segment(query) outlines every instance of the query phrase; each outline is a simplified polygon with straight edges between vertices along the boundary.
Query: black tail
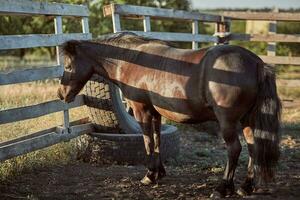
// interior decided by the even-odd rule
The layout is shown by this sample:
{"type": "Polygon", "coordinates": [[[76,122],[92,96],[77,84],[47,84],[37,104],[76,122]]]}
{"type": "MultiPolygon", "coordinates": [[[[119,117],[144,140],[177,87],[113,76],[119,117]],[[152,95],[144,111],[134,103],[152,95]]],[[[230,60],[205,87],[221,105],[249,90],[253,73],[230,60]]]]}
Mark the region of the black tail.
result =
{"type": "Polygon", "coordinates": [[[279,150],[279,130],[280,126],[281,104],[280,100],[277,93],[276,87],[275,74],[271,67],[265,64],[263,68],[259,68],[258,77],[258,93],[257,100],[251,114],[251,125],[254,129],[254,162],[256,167],[256,171],[263,180],[267,182],[273,179],[275,171],[276,165],[277,165],[280,153],[279,150]]]}

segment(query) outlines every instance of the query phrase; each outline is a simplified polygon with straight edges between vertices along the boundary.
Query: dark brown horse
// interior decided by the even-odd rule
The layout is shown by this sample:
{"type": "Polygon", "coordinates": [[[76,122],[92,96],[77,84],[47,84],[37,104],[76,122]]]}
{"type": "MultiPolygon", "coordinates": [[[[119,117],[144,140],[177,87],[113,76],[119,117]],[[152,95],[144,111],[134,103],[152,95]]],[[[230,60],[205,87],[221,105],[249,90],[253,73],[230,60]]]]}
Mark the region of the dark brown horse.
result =
{"type": "Polygon", "coordinates": [[[62,85],[58,92],[58,96],[67,102],[71,102],[95,72],[96,73],[110,80],[120,87],[129,104],[133,110],[135,118],[140,124],[143,132],[145,147],[148,158],[147,173],[141,182],[146,185],[156,182],[166,174],[164,167],[160,159],[160,138],[161,116],[180,123],[197,123],[216,119],[219,123],[222,136],[226,143],[228,156],[224,176],[213,194],[223,196],[233,194],[234,188],[233,179],[239,156],[242,148],[238,136],[237,125],[241,122],[244,135],[248,144],[249,157],[248,174],[245,181],[239,190],[240,194],[251,194],[254,187],[254,174],[268,181],[274,177],[274,169],[279,159],[278,134],[281,105],[276,90],[275,76],[273,72],[259,57],[247,50],[238,46],[222,45],[200,50],[185,50],[175,48],[165,42],[157,40],[144,38],[131,33],[112,34],[108,39],[93,41],[70,41],[64,44],[63,48],[66,56],[65,65],[65,72],[61,80],[62,85]]]}

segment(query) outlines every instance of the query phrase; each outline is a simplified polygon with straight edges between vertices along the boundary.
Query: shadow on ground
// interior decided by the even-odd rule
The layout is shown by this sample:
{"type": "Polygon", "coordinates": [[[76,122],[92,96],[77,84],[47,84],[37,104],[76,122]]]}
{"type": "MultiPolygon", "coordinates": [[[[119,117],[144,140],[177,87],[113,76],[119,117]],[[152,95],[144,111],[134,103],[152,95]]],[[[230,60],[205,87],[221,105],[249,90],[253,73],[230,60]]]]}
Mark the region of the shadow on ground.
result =
{"type": "MultiPolygon", "coordinates": [[[[94,165],[80,162],[71,163],[67,165],[36,169],[35,171],[25,172],[23,175],[1,184],[0,189],[0,199],[96,199],[208,199],[222,174],[223,166],[226,156],[226,151],[224,143],[215,136],[204,133],[194,130],[182,130],[181,139],[181,155],[175,160],[171,160],[166,163],[168,176],[159,183],[159,185],[152,187],[147,187],[139,185],[139,180],[143,177],[145,170],[143,166],[94,165]]],[[[281,145],[282,154],[277,177],[276,182],[271,185],[271,190],[264,194],[257,194],[248,198],[255,199],[297,199],[300,195],[300,139],[299,130],[293,129],[283,130],[283,135],[281,145]]],[[[242,182],[245,176],[247,163],[247,150],[243,141],[243,151],[240,158],[236,179],[236,187],[242,182]]],[[[239,198],[236,196],[231,199],[239,198]]]]}

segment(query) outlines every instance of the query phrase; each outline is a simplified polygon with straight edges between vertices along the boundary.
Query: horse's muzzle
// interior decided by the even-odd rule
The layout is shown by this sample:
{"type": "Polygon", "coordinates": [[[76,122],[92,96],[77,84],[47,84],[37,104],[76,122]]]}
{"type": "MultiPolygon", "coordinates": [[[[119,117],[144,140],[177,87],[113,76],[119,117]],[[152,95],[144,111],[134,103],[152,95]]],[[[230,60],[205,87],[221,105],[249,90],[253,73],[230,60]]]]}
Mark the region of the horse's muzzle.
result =
{"type": "Polygon", "coordinates": [[[60,100],[64,100],[64,98],[61,91],[61,89],[60,87],[57,91],[57,96],[60,100]]]}

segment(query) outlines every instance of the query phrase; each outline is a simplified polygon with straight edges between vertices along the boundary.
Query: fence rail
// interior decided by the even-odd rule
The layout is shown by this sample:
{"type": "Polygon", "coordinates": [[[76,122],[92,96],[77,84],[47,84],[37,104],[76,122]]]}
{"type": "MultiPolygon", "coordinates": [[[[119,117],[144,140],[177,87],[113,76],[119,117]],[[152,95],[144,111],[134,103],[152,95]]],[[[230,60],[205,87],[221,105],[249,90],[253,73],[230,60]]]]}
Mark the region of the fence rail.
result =
{"type": "Polygon", "coordinates": [[[154,19],[173,18],[173,19],[184,20],[197,20],[207,22],[219,22],[223,20],[222,16],[218,15],[209,14],[196,12],[192,12],[180,10],[169,9],[165,9],[149,7],[142,6],[126,5],[113,4],[105,6],[104,7],[103,12],[104,16],[110,16],[114,14],[124,15],[126,16],[130,16],[134,18],[141,18],[141,16],[148,16],[154,19]]]}
{"type": "Polygon", "coordinates": [[[67,41],[72,39],[83,40],[89,39],[91,38],[91,34],[83,33],[73,33],[69,34],[40,34],[20,35],[16,35],[0,36],[0,44],[1,42],[0,50],[16,49],[25,48],[44,47],[48,47],[60,45],[67,41]]]}
{"type": "Polygon", "coordinates": [[[300,13],[294,13],[266,12],[237,12],[235,11],[221,12],[216,15],[204,13],[183,11],[168,9],[154,8],[138,6],[112,4],[103,8],[104,16],[112,16],[114,32],[118,32],[122,31],[120,19],[121,16],[139,19],[142,19],[144,24],[144,32],[140,31],[131,31],[140,35],[163,40],[187,42],[192,42],[192,49],[198,49],[198,42],[228,43],[233,40],[248,41],[268,42],[267,55],[259,55],[265,62],[271,64],[285,64],[300,65],[299,57],[276,56],[276,42],[300,43],[300,34],[276,34],[276,21],[300,21],[300,13]],[[192,33],[177,33],[155,32],[151,32],[150,20],[156,20],[156,19],[187,20],[191,22],[192,28],[192,33]],[[270,21],[268,34],[250,34],[230,33],[230,23],[234,20],[265,20],[270,21]],[[215,36],[199,34],[199,21],[215,23],[215,36]]]}
{"type": "Polygon", "coordinates": [[[0,86],[4,85],[29,82],[40,80],[50,79],[57,78],[61,77],[63,73],[64,68],[60,65],[55,65],[57,66],[43,67],[39,67],[36,69],[28,69],[16,70],[11,72],[5,73],[0,73],[0,86]]]}
{"type": "Polygon", "coordinates": [[[260,34],[241,34],[232,33],[229,37],[230,40],[237,40],[248,41],[252,41],[271,42],[283,42],[296,43],[300,43],[300,35],[293,34],[295,35],[289,34],[270,34],[266,35],[260,34]]]}
{"type": "Polygon", "coordinates": [[[226,11],[224,12],[220,12],[219,14],[225,17],[229,18],[233,20],[255,20],[274,21],[300,21],[300,13],[284,12],[280,13],[276,12],[252,12],[254,11],[248,12],[230,11],[226,11]]]}
{"type": "Polygon", "coordinates": [[[76,97],[74,101],[68,104],[62,102],[62,101],[58,100],[54,100],[34,105],[10,109],[0,111],[0,124],[2,124],[14,122],[22,120],[36,118],[44,115],[66,110],[84,105],[84,99],[82,95],[80,95],[76,97]]]}
{"type": "Polygon", "coordinates": [[[66,16],[87,17],[89,14],[88,9],[86,6],[76,5],[72,5],[59,3],[37,2],[25,0],[0,0],[1,5],[0,8],[0,12],[1,14],[10,15],[41,15],[62,16],[66,16]]]}
{"type": "MultiPolygon", "coordinates": [[[[0,14],[5,15],[49,15],[54,16],[55,34],[10,35],[0,36],[0,50],[56,46],[57,50],[57,65],[53,66],[27,69],[21,69],[5,73],[0,73],[0,85],[15,84],[41,80],[57,78],[61,77],[63,70],[63,57],[58,46],[71,39],[82,40],[92,39],[88,26],[88,10],[86,6],[41,2],[35,2],[27,0],[0,0],[0,14]],[[64,34],[62,27],[62,16],[81,17],[82,33],[74,33],[64,34]]],[[[38,104],[4,110],[0,111],[0,124],[12,123],[17,121],[36,118],[42,116],[56,112],[64,111],[64,126],[52,128],[12,140],[0,143],[0,161],[53,145],[60,142],[69,140],[82,134],[91,132],[92,128],[91,124],[86,124],[70,126],[69,117],[69,109],[84,105],[84,95],[78,95],[73,103],[67,104],[59,100],[52,100],[47,102],[43,102],[38,104]]]]}
{"type": "Polygon", "coordinates": [[[65,142],[84,134],[93,132],[94,130],[92,124],[88,123],[84,124],[76,125],[70,127],[69,132],[63,133],[57,132],[57,126],[49,129],[34,133],[30,135],[19,138],[0,144],[0,161],[8,159],[31,152],[37,150],[54,145],[55,144],[65,141],[65,142]]]}

